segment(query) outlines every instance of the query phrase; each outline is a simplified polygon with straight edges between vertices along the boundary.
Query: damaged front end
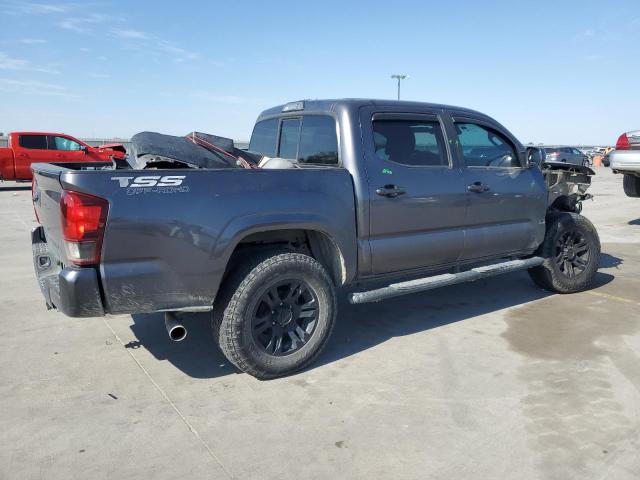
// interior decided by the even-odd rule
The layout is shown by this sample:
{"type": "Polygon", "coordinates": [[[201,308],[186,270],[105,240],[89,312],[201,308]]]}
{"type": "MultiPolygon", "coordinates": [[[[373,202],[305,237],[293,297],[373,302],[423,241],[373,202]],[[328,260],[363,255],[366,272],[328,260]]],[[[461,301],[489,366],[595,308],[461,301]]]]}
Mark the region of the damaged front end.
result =
{"type": "Polygon", "coordinates": [[[542,172],[544,176],[548,191],[548,205],[550,210],[556,210],[580,213],[582,209],[582,201],[593,198],[591,194],[586,193],[591,184],[591,177],[596,173],[590,168],[585,166],[575,165],[559,162],[544,162],[541,167],[542,172]]]}

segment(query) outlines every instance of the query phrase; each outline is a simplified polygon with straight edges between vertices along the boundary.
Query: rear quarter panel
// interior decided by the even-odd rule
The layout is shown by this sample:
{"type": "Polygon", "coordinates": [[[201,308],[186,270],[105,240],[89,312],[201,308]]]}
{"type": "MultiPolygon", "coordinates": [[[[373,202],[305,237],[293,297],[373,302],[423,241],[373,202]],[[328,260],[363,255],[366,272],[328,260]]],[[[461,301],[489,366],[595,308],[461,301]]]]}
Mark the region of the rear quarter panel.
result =
{"type": "Polygon", "coordinates": [[[106,198],[109,202],[109,212],[102,251],[101,275],[107,310],[111,313],[132,313],[212,305],[230,256],[236,246],[246,235],[260,231],[301,228],[320,231],[333,238],[343,255],[348,278],[354,277],[357,262],[354,195],[351,177],[345,169],[250,170],[230,169],[205,171],[181,170],[70,172],[62,174],[61,181],[65,187],[106,198]],[[184,176],[183,184],[173,187],[131,188],[129,178],[142,175],[147,176],[184,176]]]}

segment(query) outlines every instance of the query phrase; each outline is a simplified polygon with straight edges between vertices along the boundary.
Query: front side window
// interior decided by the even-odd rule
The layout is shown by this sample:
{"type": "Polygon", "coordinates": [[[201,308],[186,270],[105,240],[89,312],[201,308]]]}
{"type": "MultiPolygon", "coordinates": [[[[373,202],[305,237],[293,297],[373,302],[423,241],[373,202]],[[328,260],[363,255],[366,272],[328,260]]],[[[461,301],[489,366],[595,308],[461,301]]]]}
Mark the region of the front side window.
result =
{"type": "Polygon", "coordinates": [[[458,136],[458,140],[465,163],[468,167],[490,167],[509,168],[521,166],[516,153],[515,149],[506,137],[494,130],[474,123],[456,123],[455,125],[458,136]]]}
{"type": "Polygon", "coordinates": [[[446,152],[444,138],[440,124],[436,121],[416,120],[373,120],[373,129],[374,145],[377,156],[381,159],[412,166],[448,166],[449,164],[446,152]]]}
{"type": "Polygon", "coordinates": [[[278,118],[256,122],[251,138],[249,146],[250,151],[269,157],[275,157],[276,152],[278,125],[278,118]]]}
{"type": "Polygon", "coordinates": [[[24,148],[29,149],[38,149],[47,150],[47,139],[45,135],[20,135],[19,140],[19,145],[24,148]]]}
{"type": "Polygon", "coordinates": [[[65,137],[57,136],[50,136],[49,139],[49,149],[54,150],[77,151],[81,150],[82,146],[81,144],[75,141],[65,137]]]}

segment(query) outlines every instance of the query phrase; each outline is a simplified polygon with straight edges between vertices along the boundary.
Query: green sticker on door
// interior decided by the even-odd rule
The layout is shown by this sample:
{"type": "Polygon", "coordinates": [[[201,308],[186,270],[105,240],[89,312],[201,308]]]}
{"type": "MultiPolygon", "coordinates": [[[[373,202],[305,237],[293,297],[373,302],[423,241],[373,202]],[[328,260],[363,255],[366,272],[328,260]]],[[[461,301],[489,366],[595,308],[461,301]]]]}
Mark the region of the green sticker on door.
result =
{"type": "Polygon", "coordinates": [[[386,174],[391,175],[392,174],[392,170],[387,168],[383,168],[382,171],[383,174],[386,174]]]}

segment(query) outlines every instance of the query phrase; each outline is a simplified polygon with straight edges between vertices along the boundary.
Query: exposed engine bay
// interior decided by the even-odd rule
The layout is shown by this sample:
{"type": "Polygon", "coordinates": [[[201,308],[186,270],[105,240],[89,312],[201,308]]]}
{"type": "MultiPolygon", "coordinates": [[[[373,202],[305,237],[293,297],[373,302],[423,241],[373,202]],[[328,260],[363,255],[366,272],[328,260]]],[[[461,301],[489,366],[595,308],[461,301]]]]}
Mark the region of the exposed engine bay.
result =
{"type": "Polygon", "coordinates": [[[591,184],[591,176],[596,174],[591,168],[584,166],[576,165],[560,162],[544,162],[541,167],[549,193],[548,200],[549,209],[557,210],[570,211],[579,213],[582,209],[582,201],[593,198],[591,194],[586,193],[591,184]]]}

